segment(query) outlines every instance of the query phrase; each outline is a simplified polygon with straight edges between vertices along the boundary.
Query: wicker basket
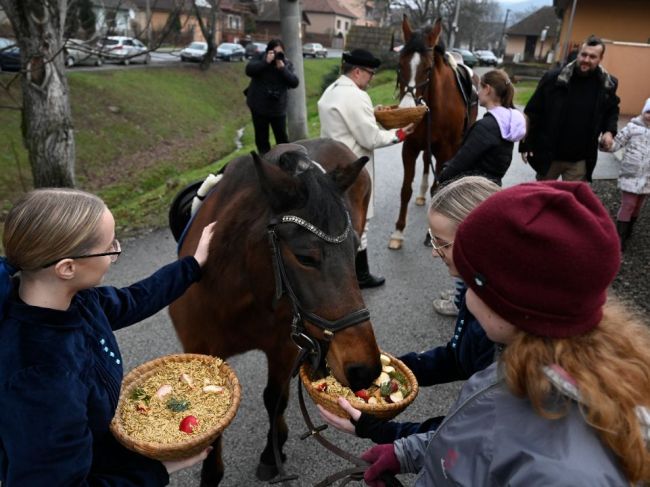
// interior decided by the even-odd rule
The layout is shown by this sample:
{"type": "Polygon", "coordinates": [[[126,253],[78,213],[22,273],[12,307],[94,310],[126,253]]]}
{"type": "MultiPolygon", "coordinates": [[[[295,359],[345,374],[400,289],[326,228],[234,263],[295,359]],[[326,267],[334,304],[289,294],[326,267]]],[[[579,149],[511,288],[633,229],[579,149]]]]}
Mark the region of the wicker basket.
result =
{"type": "MultiPolygon", "coordinates": [[[[413,373],[408,369],[404,363],[395,357],[383,351],[381,353],[391,358],[391,365],[401,372],[408,381],[411,391],[403,400],[397,403],[383,404],[370,404],[358,402],[353,402],[353,407],[359,410],[373,415],[382,419],[392,419],[410,405],[418,394],[419,388],[417,381],[413,373]]],[[[339,405],[337,401],[337,397],[319,391],[313,386],[310,378],[311,372],[309,365],[303,364],[300,369],[300,378],[306,390],[314,402],[321,405],[325,409],[342,418],[348,418],[349,416],[339,405]]]]}
{"type": "Polygon", "coordinates": [[[420,105],[413,107],[409,107],[399,108],[398,105],[393,105],[389,107],[379,107],[375,108],[374,114],[377,121],[386,129],[390,129],[401,128],[413,122],[417,126],[428,110],[427,105],[420,105]]]}
{"type": "Polygon", "coordinates": [[[129,436],[122,426],[119,412],[124,401],[129,398],[133,389],[153,375],[160,366],[172,362],[185,362],[199,360],[211,366],[214,364],[215,358],[207,355],[193,354],[176,354],[158,358],[145,363],[135,368],[124,378],[116,413],[110,425],[110,429],[117,440],[127,448],[150,458],[162,461],[177,460],[197,455],[213,442],[234,419],[240,402],[241,392],[239,381],[231,367],[224,361],[220,367],[220,375],[225,381],[224,385],[231,392],[231,402],[229,408],[219,422],[207,431],[191,437],[186,441],[166,444],[136,440],[129,436]]]}

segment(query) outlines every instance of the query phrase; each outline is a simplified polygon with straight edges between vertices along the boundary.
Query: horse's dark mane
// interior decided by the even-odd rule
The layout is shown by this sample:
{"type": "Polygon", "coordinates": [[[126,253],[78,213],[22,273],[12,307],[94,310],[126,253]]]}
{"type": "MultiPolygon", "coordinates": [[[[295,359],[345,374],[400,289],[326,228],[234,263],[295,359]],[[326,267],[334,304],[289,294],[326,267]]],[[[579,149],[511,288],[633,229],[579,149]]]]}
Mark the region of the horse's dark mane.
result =
{"type": "MultiPolygon", "coordinates": [[[[410,55],[416,52],[421,54],[427,51],[428,47],[426,43],[426,37],[431,31],[433,27],[429,25],[417,30],[413,32],[411,37],[407,43],[404,46],[402,50],[403,55],[410,55]]],[[[444,42],[440,39],[433,50],[442,56],[446,52],[446,48],[444,42]]]]}
{"type": "Polygon", "coordinates": [[[344,229],[340,222],[345,210],[340,192],[331,178],[314,165],[306,154],[298,151],[291,151],[283,154],[277,163],[281,168],[301,181],[305,198],[301,203],[301,207],[307,213],[310,223],[327,232],[334,233],[339,233],[344,229]]]}

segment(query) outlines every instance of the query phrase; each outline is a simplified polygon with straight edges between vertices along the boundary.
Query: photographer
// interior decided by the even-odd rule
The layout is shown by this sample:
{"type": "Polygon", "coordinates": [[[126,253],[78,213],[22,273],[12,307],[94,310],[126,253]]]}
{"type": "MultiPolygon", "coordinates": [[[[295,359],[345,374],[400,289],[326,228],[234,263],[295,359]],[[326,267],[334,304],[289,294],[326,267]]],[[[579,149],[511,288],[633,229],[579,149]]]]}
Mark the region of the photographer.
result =
{"type": "Polygon", "coordinates": [[[293,65],[285,56],[283,43],[278,39],[273,39],[268,44],[265,52],[258,57],[251,60],[246,67],[246,73],[251,79],[251,83],[245,91],[247,98],[247,104],[251,111],[255,134],[255,141],[258,152],[263,154],[270,150],[269,133],[269,124],[273,130],[276,144],[288,142],[286,125],[287,89],[298,87],[299,81],[293,70],[293,65]]]}

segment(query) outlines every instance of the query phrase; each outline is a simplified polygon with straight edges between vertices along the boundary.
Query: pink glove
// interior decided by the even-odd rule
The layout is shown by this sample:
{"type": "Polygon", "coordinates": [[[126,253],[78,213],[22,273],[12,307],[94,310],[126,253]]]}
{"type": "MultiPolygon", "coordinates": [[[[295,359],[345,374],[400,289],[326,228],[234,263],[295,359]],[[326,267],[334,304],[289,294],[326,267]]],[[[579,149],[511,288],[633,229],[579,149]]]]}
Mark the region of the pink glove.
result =
{"type": "Polygon", "coordinates": [[[392,443],[378,445],[365,452],[360,458],[371,463],[364,474],[364,481],[371,487],[385,487],[384,483],[380,478],[384,473],[395,474],[400,473],[400,464],[395,454],[394,448],[392,443]]]}

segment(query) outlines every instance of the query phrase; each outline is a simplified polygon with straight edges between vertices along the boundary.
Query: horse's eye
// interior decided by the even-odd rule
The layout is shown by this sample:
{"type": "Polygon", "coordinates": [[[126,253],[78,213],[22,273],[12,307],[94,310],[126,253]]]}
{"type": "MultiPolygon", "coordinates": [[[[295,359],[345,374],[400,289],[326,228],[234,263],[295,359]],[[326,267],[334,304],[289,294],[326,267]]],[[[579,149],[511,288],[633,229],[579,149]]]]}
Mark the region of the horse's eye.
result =
{"type": "Polygon", "coordinates": [[[320,263],[318,260],[311,256],[307,255],[298,255],[296,254],[295,256],[299,263],[307,267],[318,268],[320,267],[320,263]]]}

